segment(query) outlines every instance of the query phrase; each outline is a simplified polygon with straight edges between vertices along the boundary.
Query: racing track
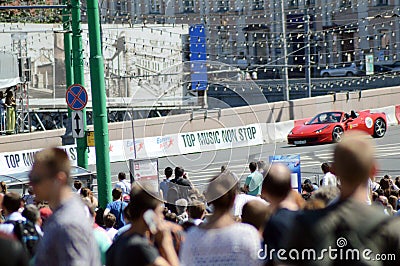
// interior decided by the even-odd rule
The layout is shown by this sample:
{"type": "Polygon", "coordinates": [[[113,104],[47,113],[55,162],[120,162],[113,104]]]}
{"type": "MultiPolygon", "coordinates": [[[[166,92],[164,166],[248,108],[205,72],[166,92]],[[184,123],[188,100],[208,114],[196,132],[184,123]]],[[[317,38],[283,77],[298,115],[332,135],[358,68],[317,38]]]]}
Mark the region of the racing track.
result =
{"type": "MultiPolygon", "coordinates": [[[[248,174],[248,170],[247,166],[250,161],[256,161],[261,159],[268,162],[268,155],[301,154],[301,167],[302,177],[312,177],[316,175],[321,175],[320,166],[322,162],[331,161],[334,144],[294,147],[296,146],[290,146],[285,143],[278,143],[276,144],[267,144],[257,146],[207,152],[186,155],[172,156],[168,158],[160,158],[159,163],[160,177],[163,177],[163,169],[168,166],[183,166],[192,182],[201,189],[206,185],[209,179],[219,173],[221,165],[228,165],[228,167],[243,179],[248,174]]],[[[393,126],[388,128],[386,135],[381,139],[375,139],[377,146],[377,151],[376,155],[379,167],[378,177],[388,173],[393,176],[400,175],[400,126],[393,126]]],[[[111,164],[112,175],[114,176],[120,171],[129,171],[127,163],[121,162],[111,164]]]]}

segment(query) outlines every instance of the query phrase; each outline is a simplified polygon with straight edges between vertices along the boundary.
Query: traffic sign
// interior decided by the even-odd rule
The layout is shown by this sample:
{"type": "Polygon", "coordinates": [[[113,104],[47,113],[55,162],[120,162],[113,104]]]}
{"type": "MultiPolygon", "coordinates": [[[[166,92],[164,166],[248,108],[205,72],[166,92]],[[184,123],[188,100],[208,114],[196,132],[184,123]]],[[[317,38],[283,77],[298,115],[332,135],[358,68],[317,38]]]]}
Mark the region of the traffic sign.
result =
{"type": "Polygon", "coordinates": [[[94,131],[88,131],[87,134],[87,146],[90,147],[94,147],[95,145],[94,135],[94,131]]]}
{"type": "Polygon", "coordinates": [[[84,138],[83,113],[82,111],[72,111],[72,136],[75,138],[84,138]]]}
{"type": "Polygon", "coordinates": [[[67,89],[66,96],[66,101],[69,108],[76,111],[82,110],[86,105],[88,100],[88,96],[86,91],[84,87],[82,85],[78,84],[73,84],[67,89]]]}

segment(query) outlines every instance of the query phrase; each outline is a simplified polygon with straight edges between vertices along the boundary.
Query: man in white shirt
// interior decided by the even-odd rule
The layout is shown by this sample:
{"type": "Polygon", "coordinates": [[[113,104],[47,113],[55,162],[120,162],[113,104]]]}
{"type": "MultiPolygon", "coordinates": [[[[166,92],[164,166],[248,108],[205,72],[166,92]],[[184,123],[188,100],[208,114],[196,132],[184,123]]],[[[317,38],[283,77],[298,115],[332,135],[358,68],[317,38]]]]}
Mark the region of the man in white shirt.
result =
{"type": "Polygon", "coordinates": [[[128,195],[129,195],[131,190],[131,186],[129,182],[126,179],[126,174],[124,172],[120,172],[118,175],[118,178],[119,182],[117,183],[116,184],[114,188],[120,188],[122,190],[123,194],[123,196],[128,195]]]}
{"type": "Polygon", "coordinates": [[[12,192],[10,192],[5,195],[3,199],[2,206],[4,213],[6,217],[6,220],[4,224],[0,224],[0,231],[8,234],[12,234],[14,229],[14,225],[13,223],[20,221],[26,221],[26,220],[19,211],[19,210],[21,206],[21,198],[18,193],[12,192]]]}
{"type": "Polygon", "coordinates": [[[335,175],[334,175],[330,172],[330,168],[329,164],[325,162],[321,166],[321,168],[324,174],[324,176],[322,180],[322,186],[337,186],[337,179],[335,175]]]}

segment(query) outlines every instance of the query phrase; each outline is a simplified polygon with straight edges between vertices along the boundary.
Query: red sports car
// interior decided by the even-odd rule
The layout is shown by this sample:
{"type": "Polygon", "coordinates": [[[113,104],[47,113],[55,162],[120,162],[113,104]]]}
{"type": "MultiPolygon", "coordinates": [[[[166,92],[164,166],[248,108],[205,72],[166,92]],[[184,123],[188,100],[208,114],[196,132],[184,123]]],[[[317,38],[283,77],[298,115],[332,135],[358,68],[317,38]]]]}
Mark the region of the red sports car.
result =
{"type": "Polygon", "coordinates": [[[387,128],[387,122],[385,113],[356,112],[352,111],[348,113],[337,111],[333,111],[329,112],[325,112],[317,115],[309,121],[302,125],[295,126],[290,132],[288,136],[288,143],[296,145],[313,144],[323,143],[340,142],[343,132],[351,130],[361,130],[376,138],[380,138],[385,135],[387,128]]]}

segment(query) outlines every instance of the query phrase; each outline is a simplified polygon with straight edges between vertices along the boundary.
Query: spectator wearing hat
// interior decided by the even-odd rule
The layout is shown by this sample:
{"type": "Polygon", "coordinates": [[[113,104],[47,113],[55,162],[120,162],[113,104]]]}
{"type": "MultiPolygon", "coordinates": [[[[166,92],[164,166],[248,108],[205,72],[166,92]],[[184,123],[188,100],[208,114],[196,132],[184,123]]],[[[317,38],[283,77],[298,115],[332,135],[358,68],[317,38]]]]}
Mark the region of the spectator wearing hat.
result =
{"type": "Polygon", "coordinates": [[[188,219],[187,206],[188,208],[188,201],[185,199],[180,199],[175,202],[175,203],[177,214],[178,223],[181,224],[187,221],[188,219]]]}

